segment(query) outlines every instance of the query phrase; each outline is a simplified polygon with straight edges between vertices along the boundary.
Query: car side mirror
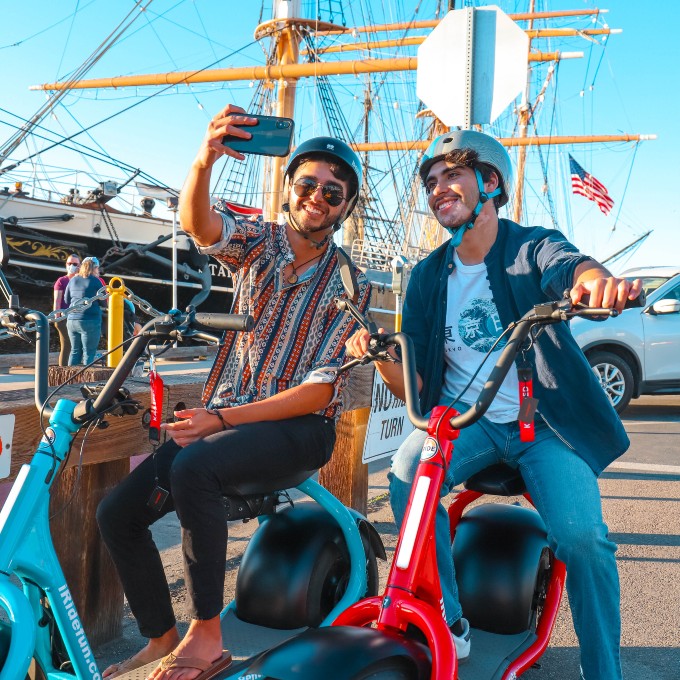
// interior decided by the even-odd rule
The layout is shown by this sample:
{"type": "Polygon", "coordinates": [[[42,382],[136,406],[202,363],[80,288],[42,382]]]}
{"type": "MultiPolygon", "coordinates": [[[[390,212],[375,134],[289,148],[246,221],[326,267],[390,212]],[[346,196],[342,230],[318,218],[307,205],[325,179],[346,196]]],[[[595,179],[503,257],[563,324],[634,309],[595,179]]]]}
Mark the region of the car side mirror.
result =
{"type": "Polygon", "coordinates": [[[670,299],[663,299],[654,303],[648,310],[651,315],[663,315],[676,313],[680,313],[680,300],[670,299]]]}
{"type": "Polygon", "coordinates": [[[338,247],[336,251],[338,260],[341,279],[344,289],[348,297],[355,305],[358,301],[360,290],[351,259],[341,247],[338,247]]]}

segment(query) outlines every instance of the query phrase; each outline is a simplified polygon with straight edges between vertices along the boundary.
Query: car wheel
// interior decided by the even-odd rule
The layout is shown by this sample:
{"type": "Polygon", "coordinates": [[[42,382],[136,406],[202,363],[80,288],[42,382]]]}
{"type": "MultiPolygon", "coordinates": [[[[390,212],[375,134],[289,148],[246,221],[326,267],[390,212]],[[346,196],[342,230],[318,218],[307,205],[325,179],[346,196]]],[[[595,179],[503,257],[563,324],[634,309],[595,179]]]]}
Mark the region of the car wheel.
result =
{"type": "Polygon", "coordinates": [[[588,360],[601,385],[617,413],[621,413],[628,405],[633,393],[633,373],[628,363],[619,355],[609,352],[600,351],[588,354],[588,360]]]}

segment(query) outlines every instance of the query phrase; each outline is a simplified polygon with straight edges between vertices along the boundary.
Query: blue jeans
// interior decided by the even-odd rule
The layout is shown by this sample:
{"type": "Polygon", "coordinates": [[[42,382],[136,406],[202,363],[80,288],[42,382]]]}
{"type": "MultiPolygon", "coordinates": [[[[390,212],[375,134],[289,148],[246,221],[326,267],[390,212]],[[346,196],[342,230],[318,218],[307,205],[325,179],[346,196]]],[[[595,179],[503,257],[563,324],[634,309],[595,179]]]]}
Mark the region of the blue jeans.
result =
{"type": "Polygon", "coordinates": [[[86,365],[94,361],[101,334],[101,328],[102,324],[101,319],[75,319],[67,318],[67,328],[69,337],[71,344],[71,350],[68,362],[68,366],[79,365],[82,363],[86,365]]]}
{"type": "MultiPolygon", "coordinates": [[[[483,417],[479,422],[463,430],[454,444],[451,465],[441,492],[442,498],[455,486],[489,465],[503,462],[520,469],[528,491],[547,527],[550,546],[558,558],[566,564],[567,574],[566,585],[575,628],[580,644],[583,675],[586,680],[620,680],[622,676],[620,661],[620,598],[618,572],[615,557],[616,546],[608,538],[608,527],[603,523],[600,494],[596,476],[592,469],[539,418],[535,424],[535,442],[520,442],[517,422],[496,424],[483,417]]],[[[398,525],[402,522],[426,433],[416,429],[405,441],[394,456],[389,476],[391,506],[398,525]]],[[[462,616],[454,573],[447,513],[440,502],[436,520],[437,559],[447,621],[450,625],[462,616]]]]}

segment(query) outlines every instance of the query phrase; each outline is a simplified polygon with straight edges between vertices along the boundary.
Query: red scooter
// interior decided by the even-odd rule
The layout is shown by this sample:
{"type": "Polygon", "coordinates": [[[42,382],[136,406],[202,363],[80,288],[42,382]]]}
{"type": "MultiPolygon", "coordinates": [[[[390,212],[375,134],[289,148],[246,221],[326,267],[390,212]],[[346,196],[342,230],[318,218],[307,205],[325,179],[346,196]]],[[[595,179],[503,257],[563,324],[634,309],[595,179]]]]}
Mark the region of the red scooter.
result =
{"type": "MultiPolygon", "coordinates": [[[[538,305],[508,329],[510,336],[476,403],[462,415],[448,407],[436,407],[427,420],[420,412],[411,338],[401,333],[386,335],[373,334],[368,356],[350,362],[343,368],[384,358],[388,346],[399,345],[404,367],[406,402],[409,418],[417,428],[428,431],[384,594],[359,601],[340,614],[331,626],[309,631],[259,656],[248,668],[241,679],[310,680],[399,680],[514,680],[537,662],[547,647],[557,614],[565,580],[565,567],[549,550],[545,525],[535,510],[510,504],[483,504],[463,513],[467,506],[484,494],[529,497],[518,472],[502,465],[490,467],[470,479],[449,508],[453,552],[460,600],[472,628],[473,651],[468,662],[459,669],[452,637],[442,614],[442,595],[435,556],[435,514],[458,432],[483,416],[530,334],[545,325],[563,322],[574,316],[616,316],[616,310],[575,306],[567,299],[538,305]]],[[[366,322],[350,302],[339,303],[367,328],[366,322]]]]}

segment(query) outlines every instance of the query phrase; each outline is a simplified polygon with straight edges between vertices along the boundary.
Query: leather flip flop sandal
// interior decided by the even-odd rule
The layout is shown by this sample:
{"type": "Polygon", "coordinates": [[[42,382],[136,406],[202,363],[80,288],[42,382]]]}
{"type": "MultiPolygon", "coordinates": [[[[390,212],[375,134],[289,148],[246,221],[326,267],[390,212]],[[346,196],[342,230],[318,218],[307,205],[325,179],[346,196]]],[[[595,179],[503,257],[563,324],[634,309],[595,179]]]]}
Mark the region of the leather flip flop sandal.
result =
{"type": "Polygon", "coordinates": [[[191,668],[203,671],[193,680],[210,680],[219,672],[231,665],[232,661],[231,653],[227,650],[223,650],[221,657],[216,660],[211,662],[195,657],[190,657],[176,656],[172,653],[162,659],[159,667],[164,670],[191,668]]]}

